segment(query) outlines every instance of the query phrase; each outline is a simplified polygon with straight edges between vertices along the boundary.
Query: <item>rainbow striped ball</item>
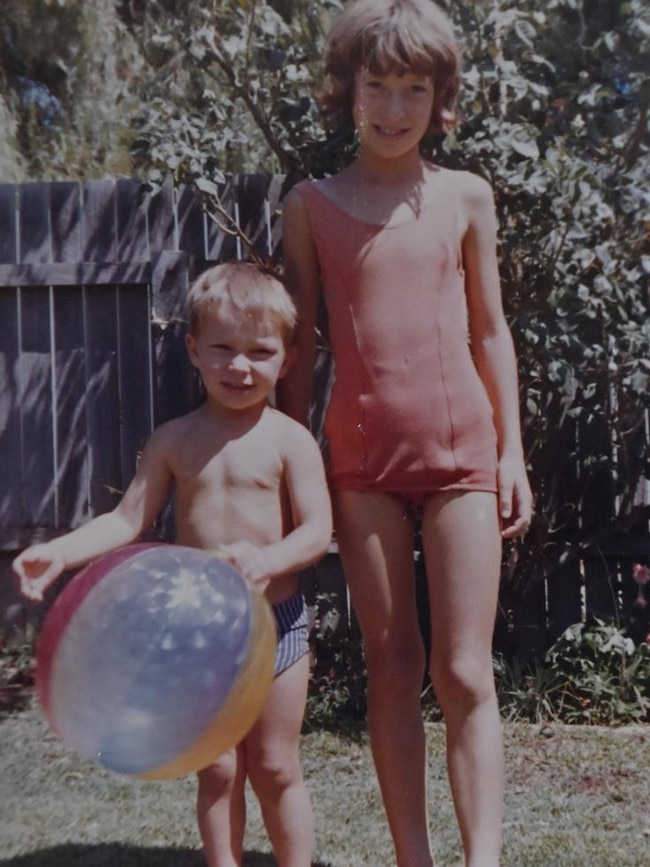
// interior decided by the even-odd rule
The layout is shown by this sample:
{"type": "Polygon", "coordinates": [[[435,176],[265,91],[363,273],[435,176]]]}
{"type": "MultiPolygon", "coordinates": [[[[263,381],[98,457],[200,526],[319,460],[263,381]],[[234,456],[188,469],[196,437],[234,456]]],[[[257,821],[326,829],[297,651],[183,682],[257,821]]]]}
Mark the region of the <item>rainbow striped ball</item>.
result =
{"type": "Polygon", "coordinates": [[[214,553],[181,546],[143,543],[121,548],[98,559],[77,574],[57,598],[43,623],[36,656],[36,687],[44,715],[62,741],[110,770],[149,779],[180,777],[206,766],[245,736],[258,717],[273,678],[276,632],[272,612],[264,597],[250,586],[234,567],[214,553]]]}

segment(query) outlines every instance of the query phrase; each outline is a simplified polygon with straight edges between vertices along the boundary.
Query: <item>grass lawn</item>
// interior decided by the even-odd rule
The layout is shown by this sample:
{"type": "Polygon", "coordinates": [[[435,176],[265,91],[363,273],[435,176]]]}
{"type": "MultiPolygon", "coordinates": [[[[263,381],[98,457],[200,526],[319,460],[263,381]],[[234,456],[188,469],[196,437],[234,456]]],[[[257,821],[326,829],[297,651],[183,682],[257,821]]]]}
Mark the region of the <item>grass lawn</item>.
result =
{"type": "MultiPolygon", "coordinates": [[[[0,720],[0,867],[202,867],[194,816],[194,779],[159,782],[139,781],[107,772],[64,748],[48,729],[37,709],[30,707],[0,720]]],[[[525,724],[506,724],[507,786],[503,867],[643,867],[650,864],[650,726],[613,729],[552,726],[545,729],[525,724]]],[[[312,732],[304,735],[304,766],[317,817],[317,849],[315,867],[395,867],[366,738],[348,738],[324,732],[312,732]]],[[[437,852],[437,867],[457,867],[461,864],[459,839],[450,802],[444,759],[444,730],[441,724],[429,724],[431,830],[437,852]]],[[[246,867],[270,867],[274,864],[255,802],[250,798],[246,867]]]]}

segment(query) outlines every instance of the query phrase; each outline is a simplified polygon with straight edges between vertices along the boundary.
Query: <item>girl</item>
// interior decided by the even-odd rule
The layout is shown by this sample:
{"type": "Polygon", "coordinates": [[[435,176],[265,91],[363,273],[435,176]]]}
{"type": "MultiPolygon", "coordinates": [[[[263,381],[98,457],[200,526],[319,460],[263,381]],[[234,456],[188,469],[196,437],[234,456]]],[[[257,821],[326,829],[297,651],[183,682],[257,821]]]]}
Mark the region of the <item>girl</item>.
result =
{"type": "Polygon", "coordinates": [[[500,858],[503,784],[501,730],[491,663],[491,641],[497,602],[502,538],[511,539],[527,530],[532,509],[520,435],[516,362],[501,303],[496,253],[496,225],[492,192],[486,181],[466,172],[446,170],[421,158],[420,142],[429,131],[445,131],[453,121],[459,78],[459,55],[448,19],[430,0],[349,0],[331,32],[325,60],[323,106],[340,120],[351,119],[358,135],[358,155],[344,171],[320,181],[297,184],[283,206],[285,267],[300,313],[299,355],[279,395],[284,410],[305,421],[311,392],[314,325],[321,286],[327,306],[336,377],[325,421],[330,457],[329,477],[342,562],[363,633],[368,679],[368,722],[373,754],[399,867],[430,867],[433,863],[427,827],[425,738],[419,701],[425,661],[415,602],[413,555],[415,517],[421,521],[431,613],[431,676],[446,722],[449,776],[467,867],[497,867],[500,858]]]}

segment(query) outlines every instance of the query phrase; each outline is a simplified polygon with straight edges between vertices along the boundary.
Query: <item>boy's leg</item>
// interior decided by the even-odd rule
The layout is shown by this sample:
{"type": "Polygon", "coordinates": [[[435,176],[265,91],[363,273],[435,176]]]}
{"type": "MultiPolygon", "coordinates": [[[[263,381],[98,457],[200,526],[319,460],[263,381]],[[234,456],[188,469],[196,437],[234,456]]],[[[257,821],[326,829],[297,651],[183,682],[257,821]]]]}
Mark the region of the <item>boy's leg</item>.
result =
{"type": "Polygon", "coordinates": [[[426,796],[426,748],[421,712],[421,694],[425,664],[425,656],[416,609],[413,552],[413,527],[402,502],[396,497],[382,493],[343,491],[334,494],[335,525],[346,578],[363,635],[368,681],[368,724],[374,761],[396,853],[397,867],[431,867],[433,862],[430,848],[426,796]]]}
{"type": "Polygon", "coordinates": [[[260,717],[244,742],[248,777],[259,801],[264,821],[279,867],[310,867],[314,843],[313,818],[310,798],[303,780],[299,754],[300,736],[306,700],[309,675],[309,658],[306,654],[275,678],[260,717]]]}
{"type": "Polygon", "coordinates": [[[431,674],[436,694],[443,710],[447,733],[447,747],[450,782],[464,846],[467,867],[498,867],[501,841],[503,786],[502,732],[494,683],[491,650],[499,582],[501,547],[496,496],[481,492],[434,494],[425,504],[422,532],[430,595],[432,641],[431,674]]]}
{"type": "Polygon", "coordinates": [[[243,843],[246,811],[244,791],[246,776],[244,749],[240,746],[230,750],[213,764],[198,772],[197,815],[199,830],[208,867],[241,867],[243,851],[243,843]]]}

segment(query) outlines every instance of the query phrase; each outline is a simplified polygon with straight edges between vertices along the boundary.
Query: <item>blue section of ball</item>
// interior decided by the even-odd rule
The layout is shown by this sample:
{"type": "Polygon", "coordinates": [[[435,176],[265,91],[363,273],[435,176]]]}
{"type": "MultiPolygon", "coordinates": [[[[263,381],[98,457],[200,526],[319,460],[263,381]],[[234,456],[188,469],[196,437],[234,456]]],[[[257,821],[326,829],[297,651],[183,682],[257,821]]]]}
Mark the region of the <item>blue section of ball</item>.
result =
{"type": "Polygon", "coordinates": [[[60,643],[53,666],[52,718],[61,737],[85,755],[112,770],[129,774],[145,774],[168,763],[191,747],[219,713],[247,656],[251,639],[252,617],[248,585],[228,562],[201,550],[167,545],[145,549],[111,569],[90,591],[71,618],[60,643]]]}

